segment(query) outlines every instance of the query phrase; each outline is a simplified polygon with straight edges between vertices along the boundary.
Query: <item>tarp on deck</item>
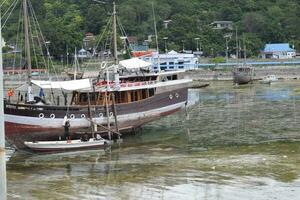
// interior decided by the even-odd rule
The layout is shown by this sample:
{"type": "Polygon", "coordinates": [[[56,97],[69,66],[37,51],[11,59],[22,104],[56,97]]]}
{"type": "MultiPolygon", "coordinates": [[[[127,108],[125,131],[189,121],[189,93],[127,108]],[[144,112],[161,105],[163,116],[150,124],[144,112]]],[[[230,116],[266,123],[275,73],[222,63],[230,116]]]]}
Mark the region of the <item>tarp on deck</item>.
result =
{"type": "Polygon", "coordinates": [[[31,82],[35,85],[36,85],[41,88],[46,89],[61,89],[70,91],[81,90],[90,90],[91,88],[91,84],[89,79],[79,79],[79,80],[61,81],[49,81],[31,80],[31,82]]]}
{"type": "Polygon", "coordinates": [[[142,69],[148,68],[152,65],[151,64],[150,62],[147,62],[138,58],[130,58],[132,59],[123,60],[119,62],[120,69],[121,68],[125,68],[129,70],[135,69],[139,69],[144,68],[142,69]]]}

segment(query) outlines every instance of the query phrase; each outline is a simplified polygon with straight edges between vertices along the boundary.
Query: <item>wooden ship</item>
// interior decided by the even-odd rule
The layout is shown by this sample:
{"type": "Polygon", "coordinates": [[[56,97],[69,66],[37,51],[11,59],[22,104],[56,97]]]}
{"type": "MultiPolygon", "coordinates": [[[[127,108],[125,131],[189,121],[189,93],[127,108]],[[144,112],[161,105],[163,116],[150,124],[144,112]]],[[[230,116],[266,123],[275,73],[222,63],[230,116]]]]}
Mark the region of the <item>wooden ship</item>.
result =
{"type": "MultiPolygon", "coordinates": [[[[31,62],[28,32],[27,9],[27,0],[23,0],[24,18],[25,43],[27,59],[28,79],[27,86],[28,86],[26,98],[13,101],[6,100],[4,105],[6,138],[8,142],[17,148],[25,148],[24,141],[47,141],[56,140],[64,134],[64,129],[63,124],[66,117],[70,122],[70,132],[79,132],[94,126],[95,132],[122,133],[128,132],[151,121],[156,120],[162,116],[169,115],[179,110],[186,105],[188,94],[188,84],[192,81],[188,79],[182,79],[174,73],[154,73],[150,75],[140,76],[119,76],[120,66],[117,56],[116,33],[116,17],[115,4],[113,13],[114,41],[114,50],[115,60],[114,65],[106,69],[105,73],[101,77],[96,80],[85,79],[65,81],[53,81],[33,80],[31,76],[31,62]],[[63,94],[70,94],[72,98],[65,98],[65,105],[58,105],[54,102],[46,102],[39,98],[33,96],[32,87],[36,87],[46,90],[57,90],[63,94]]],[[[129,66],[134,66],[134,63],[129,62],[129,66]]]]}

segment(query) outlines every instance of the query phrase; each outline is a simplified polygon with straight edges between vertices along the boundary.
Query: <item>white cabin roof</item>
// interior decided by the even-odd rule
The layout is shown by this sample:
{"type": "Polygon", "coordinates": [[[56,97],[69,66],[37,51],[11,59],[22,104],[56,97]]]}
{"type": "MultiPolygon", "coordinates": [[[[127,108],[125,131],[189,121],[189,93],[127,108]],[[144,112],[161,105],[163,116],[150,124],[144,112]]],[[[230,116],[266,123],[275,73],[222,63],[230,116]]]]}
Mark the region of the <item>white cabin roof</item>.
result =
{"type": "Polygon", "coordinates": [[[89,79],[79,79],[79,80],[61,81],[47,81],[35,80],[31,80],[31,82],[41,88],[46,89],[61,89],[70,91],[81,90],[90,90],[91,88],[91,84],[89,79]]]}
{"type": "Polygon", "coordinates": [[[129,70],[134,69],[148,68],[149,67],[152,65],[150,62],[147,62],[138,58],[133,58],[129,59],[123,60],[119,62],[119,67],[121,68],[125,68],[129,70]]]}

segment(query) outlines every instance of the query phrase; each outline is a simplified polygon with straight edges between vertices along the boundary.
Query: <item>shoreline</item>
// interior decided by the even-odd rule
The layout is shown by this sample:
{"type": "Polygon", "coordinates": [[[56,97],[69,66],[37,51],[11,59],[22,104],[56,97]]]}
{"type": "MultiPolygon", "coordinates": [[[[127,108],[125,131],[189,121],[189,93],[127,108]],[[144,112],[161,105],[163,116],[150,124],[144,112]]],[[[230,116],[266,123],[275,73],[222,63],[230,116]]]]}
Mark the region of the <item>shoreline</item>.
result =
{"type": "MultiPolygon", "coordinates": [[[[198,84],[203,85],[210,81],[233,81],[232,72],[232,67],[217,67],[215,68],[201,68],[187,71],[183,73],[184,78],[194,79],[192,85],[198,84]]],[[[300,79],[300,66],[290,65],[292,66],[276,66],[258,67],[254,67],[254,75],[253,80],[261,80],[264,76],[271,75],[275,75],[279,79],[287,80],[300,79]]],[[[15,89],[23,85],[26,81],[26,77],[21,75],[4,75],[4,86],[5,90],[11,88],[15,89]]],[[[66,79],[67,75],[60,74],[59,76],[53,75],[51,76],[55,79],[66,79]]],[[[42,76],[37,76],[37,79],[49,79],[44,75],[42,76]]],[[[96,74],[92,71],[88,71],[88,74],[96,74]]]]}
{"type": "MultiPolygon", "coordinates": [[[[190,70],[185,72],[185,78],[190,78],[194,80],[192,81],[231,81],[233,80],[232,71],[232,67],[224,67],[220,68],[220,67],[216,69],[202,69],[190,70]]],[[[274,75],[279,79],[289,80],[294,79],[300,79],[300,66],[272,66],[267,67],[254,67],[254,74],[253,79],[256,80],[260,80],[265,76],[270,75],[274,75]]]]}

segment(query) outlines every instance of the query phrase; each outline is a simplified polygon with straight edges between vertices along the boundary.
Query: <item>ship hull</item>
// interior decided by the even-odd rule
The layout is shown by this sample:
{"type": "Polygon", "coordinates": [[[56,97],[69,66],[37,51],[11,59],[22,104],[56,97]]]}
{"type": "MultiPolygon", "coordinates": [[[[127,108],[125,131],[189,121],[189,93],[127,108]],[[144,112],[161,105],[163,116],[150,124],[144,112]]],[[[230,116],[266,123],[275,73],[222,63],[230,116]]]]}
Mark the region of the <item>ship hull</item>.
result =
{"type": "MultiPolygon", "coordinates": [[[[63,126],[64,116],[68,115],[71,126],[70,131],[73,132],[82,130],[90,127],[90,120],[87,108],[79,109],[70,107],[69,109],[65,110],[63,108],[55,110],[54,108],[49,107],[46,109],[42,107],[39,107],[32,110],[26,109],[14,108],[14,106],[6,105],[5,110],[5,118],[6,140],[18,149],[25,148],[24,141],[56,140],[64,135],[63,126]]],[[[187,88],[182,88],[176,90],[164,92],[156,95],[148,99],[127,104],[122,104],[116,105],[118,125],[121,132],[129,132],[131,130],[141,126],[144,124],[155,120],[162,116],[165,116],[173,113],[181,109],[185,104],[187,100],[187,88]]],[[[104,106],[95,106],[92,110],[92,119],[98,124],[107,125],[107,118],[104,106]]],[[[114,117],[112,114],[112,108],[110,105],[109,110],[109,114],[110,122],[114,122],[114,117]]]]}
{"type": "Polygon", "coordinates": [[[233,80],[235,84],[240,84],[238,85],[247,84],[252,81],[252,79],[251,75],[242,73],[233,73],[233,80]]]}

